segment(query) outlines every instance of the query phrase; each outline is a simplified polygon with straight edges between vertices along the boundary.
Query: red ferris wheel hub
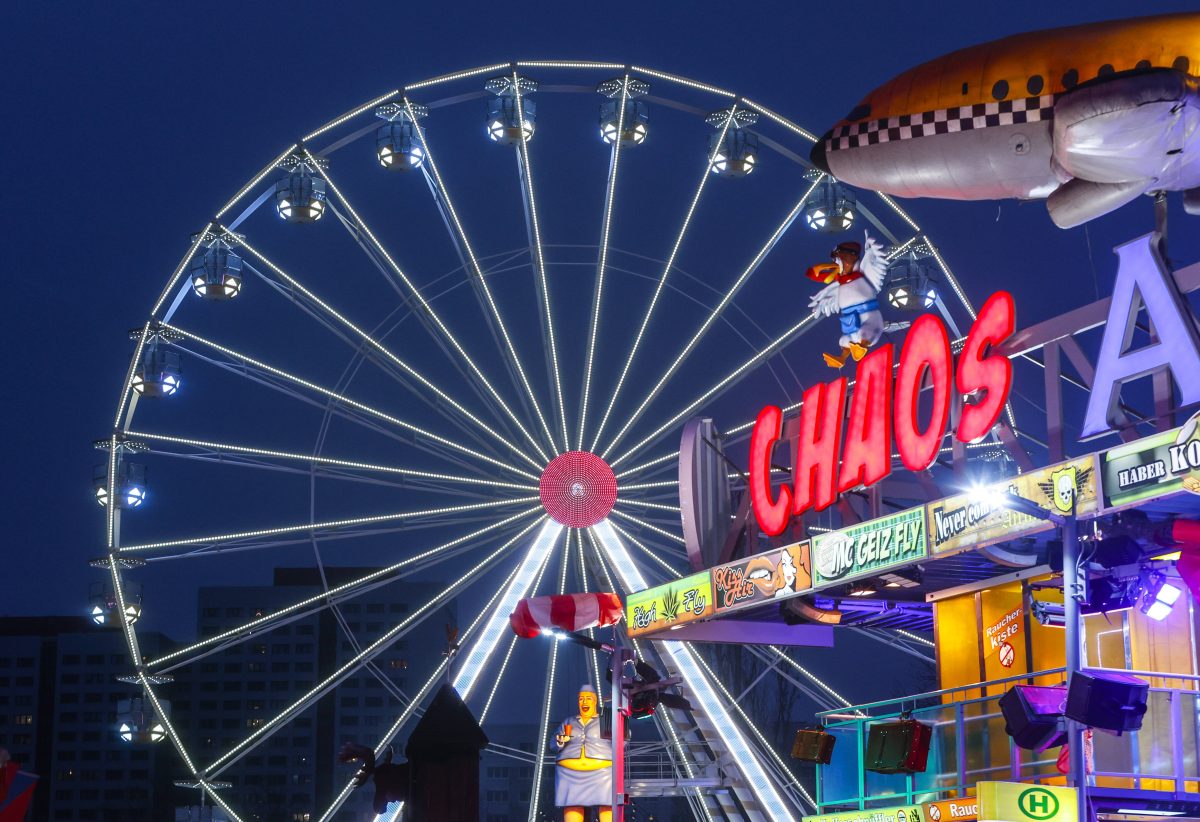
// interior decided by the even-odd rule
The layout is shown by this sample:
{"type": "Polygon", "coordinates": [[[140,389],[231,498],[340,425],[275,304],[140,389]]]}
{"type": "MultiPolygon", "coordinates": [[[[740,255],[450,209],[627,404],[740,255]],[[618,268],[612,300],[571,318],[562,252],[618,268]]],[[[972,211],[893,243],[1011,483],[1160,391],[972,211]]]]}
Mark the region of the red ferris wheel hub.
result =
{"type": "Polygon", "coordinates": [[[540,497],[546,513],[555,521],[564,526],[582,528],[597,524],[607,517],[617,498],[617,484],[614,472],[604,460],[591,452],[571,451],[556,456],[545,468],[539,482],[540,497]]]}

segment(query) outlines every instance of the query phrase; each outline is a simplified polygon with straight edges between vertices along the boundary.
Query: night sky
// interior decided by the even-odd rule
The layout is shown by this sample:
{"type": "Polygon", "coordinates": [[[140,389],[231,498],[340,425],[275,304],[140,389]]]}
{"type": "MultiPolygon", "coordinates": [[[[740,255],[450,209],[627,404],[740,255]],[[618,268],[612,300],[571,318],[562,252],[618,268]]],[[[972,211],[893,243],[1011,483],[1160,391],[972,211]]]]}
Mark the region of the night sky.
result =
{"type": "MultiPolygon", "coordinates": [[[[870,90],[903,69],[951,50],[1016,32],[1124,16],[1131,5],[1113,0],[1022,2],[1000,4],[882,3],[473,3],[233,4],[8,3],[3,14],[4,133],[0,178],[8,191],[2,230],[6,294],[0,407],[8,444],[2,483],[8,523],[0,575],[0,614],[80,613],[93,572],[85,562],[103,553],[102,515],[91,497],[92,441],[107,434],[131,347],[126,331],[140,325],[191,234],[244,181],[299,134],[395,86],[456,69],[515,59],[585,59],[640,63],[730,88],[777,110],[820,134],[870,90]]],[[[904,203],[934,238],[978,305],[1000,283],[1016,295],[1021,326],[1108,294],[1115,268],[1111,247],[1153,228],[1149,200],[1070,232],[1053,228],[1042,204],[914,202],[904,203]]],[[[637,222],[636,250],[664,257],[693,177],[666,179],[637,222]]],[[[174,490],[201,499],[255,495],[260,519],[285,518],[283,492],[196,474],[195,485],[174,490]]],[[[456,197],[478,226],[485,222],[476,212],[496,180],[472,159],[453,173],[456,197]]],[[[707,218],[757,244],[767,226],[754,220],[753,189],[746,189],[745,212],[731,209],[707,218]]],[[[1183,263],[1200,258],[1194,225],[1174,202],[1171,255],[1183,263]]],[[[263,421],[244,440],[294,426],[308,438],[291,445],[311,449],[316,419],[263,421]]],[[[559,154],[551,132],[535,143],[538,179],[552,179],[559,154]]],[[[447,271],[444,231],[436,254],[410,247],[408,267],[447,271]]],[[[566,242],[594,242],[594,226],[573,237],[569,221],[548,215],[546,231],[566,242]]],[[[272,341],[242,339],[261,353],[287,345],[286,330],[268,321],[258,330],[272,341]]],[[[324,285],[343,303],[370,302],[346,277],[324,285]]],[[[608,152],[596,145],[593,176],[580,196],[599,196],[608,152]]],[[[334,175],[363,180],[371,164],[339,157],[334,175]]],[[[1143,14],[1192,10],[1191,2],[1145,2],[1137,8],[1143,14]]],[[[246,421],[255,408],[237,395],[226,397],[228,414],[246,421]]],[[[525,244],[523,233],[507,245],[484,230],[480,243],[488,253],[525,244]]],[[[340,232],[337,246],[316,259],[332,267],[349,246],[340,232]]],[[[239,568],[260,583],[278,561],[239,568]]],[[[662,400],[666,409],[692,398],[685,386],[662,400]]],[[[501,178],[517,196],[511,158],[505,157],[501,178]]],[[[803,285],[794,298],[795,316],[801,315],[811,290],[803,285]]],[[[426,215],[412,220],[431,220],[424,184],[412,179],[426,215]]],[[[211,408],[185,412],[188,424],[210,420],[211,408]]],[[[741,419],[759,408],[761,395],[744,400],[741,419]]],[[[480,158],[488,148],[480,130],[470,135],[480,158]]],[[[454,140],[433,117],[431,138],[454,140]]],[[[797,271],[817,260],[797,254],[789,263],[797,271]]],[[[278,227],[248,227],[250,237],[267,236],[278,227]]],[[[538,106],[548,112],[559,100],[542,94],[538,106]]],[[[181,621],[195,605],[176,604],[181,621]]]]}

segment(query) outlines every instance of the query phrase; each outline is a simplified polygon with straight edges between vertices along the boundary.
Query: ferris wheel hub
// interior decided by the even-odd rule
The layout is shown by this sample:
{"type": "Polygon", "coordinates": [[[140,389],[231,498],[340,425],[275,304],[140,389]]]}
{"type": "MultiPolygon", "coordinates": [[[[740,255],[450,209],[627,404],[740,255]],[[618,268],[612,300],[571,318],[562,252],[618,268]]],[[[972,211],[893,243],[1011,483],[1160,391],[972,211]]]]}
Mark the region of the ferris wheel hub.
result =
{"type": "Polygon", "coordinates": [[[596,454],[582,451],[569,451],[556,456],[545,468],[539,482],[540,497],[546,513],[556,522],[564,526],[580,528],[597,524],[607,517],[617,498],[617,484],[615,475],[610,466],[596,454]]]}

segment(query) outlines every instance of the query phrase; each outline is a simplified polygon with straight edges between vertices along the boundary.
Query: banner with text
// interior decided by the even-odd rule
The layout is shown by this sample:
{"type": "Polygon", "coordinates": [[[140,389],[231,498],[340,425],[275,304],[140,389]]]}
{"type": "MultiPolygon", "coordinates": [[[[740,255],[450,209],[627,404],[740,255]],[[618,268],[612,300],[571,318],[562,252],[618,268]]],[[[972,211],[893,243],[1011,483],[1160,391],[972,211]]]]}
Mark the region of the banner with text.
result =
{"type": "Polygon", "coordinates": [[[1180,491],[1200,493],[1200,434],[1197,414],[1180,428],[1148,437],[1110,449],[1102,455],[1103,489],[1107,507],[1117,507],[1180,491]]]}
{"type": "Polygon", "coordinates": [[[626,621],[628,636],[635,636],[665,629],[712,616],[714,612],[711,571],[706,570],[659,586],[630,594],[626,599],[626,621]]]}
{"type": "Polygon", "coordinates": [[[864,575],[876,573],[885,568],[916,561],[926,556],[927,550],[924,507],[919,507],[817,536],[812,541],[812,551],[815,583],[819,585],[852,579],[864,575]]]}
{"type": "Polygon", "coordinates": [[[718,613],[747,607],[771,600],[787,598],[809,590],[812,583],[809,542],[805,541],[751,556],[712,569],[715,604],[718,613]]]}
{"type": "MultiPolygon", "coordinates": [[[[929,503],[927,507],[930,550],[934,554],[956,552],[1051,528],[1051,523],[1009,509],[999,504],[980,500],[977,495],[961,494],[929,503]]],[[[1096,512],[1099,507],[1094,456],[1090,455],[1017,476],[991,486],[1020,496],[1056,513],[1067,513],[1070,509],[1070,495],[1075,494],[1077,515],[1085,516],[1096,512]]]]}

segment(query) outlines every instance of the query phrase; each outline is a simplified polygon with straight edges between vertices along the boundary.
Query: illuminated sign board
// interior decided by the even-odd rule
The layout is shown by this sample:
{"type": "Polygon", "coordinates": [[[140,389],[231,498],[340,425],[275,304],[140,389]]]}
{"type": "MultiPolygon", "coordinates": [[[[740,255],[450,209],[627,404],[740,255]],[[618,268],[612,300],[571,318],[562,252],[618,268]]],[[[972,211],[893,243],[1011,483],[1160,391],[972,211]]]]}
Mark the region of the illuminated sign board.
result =
{"type": "Polygon", "coordinates": [[[714,613],[711,573],[707,570],[643,591],[629,594],[626,600],[626,622],[628,636],[636,636],[662,630],[709,617],[714,613]]]}
{"type": "Polygon", "coordinates": [[[925,803],[923,807],[925,819],[929,822],[967,822],[978,819],[978,800],[973,796],[960,799],[951,799],[934,802],[925,803]]]}
{"type": "Polygon", "coordinates": [[[840,812],[803,816],[800,822],[926,822],[927,818],[922,814],[922,805],[901,805],[872,809],[840,812]]]}
{"type": "Polygon", "coordinates": [[[814,581],[817,586],[877,573],[883,569],[897,565],[913,562],[926,556],[927,550],[924,507],[919,507],[831,532],[817,535],[812,541],[814,581]]]}
{"type": "MultiPolygon", "coordinates": [[[[932,554],[946,554],[986,545],[1053,528],[1053,523],[1011,510],[994,502],[981,501],[980,495],[963,494],[928,503],[928,537],[932,554]]],[[[1067,513],[1070,509],[1069,490],[1074,489],[1077,513],[1082,516],[1095,513],[1099,507],[1094,457],[1088,456],[1013,477],[992,487],[1020,496],[1054,512],[1067,513]]]]}
{"type": "Polygon", "coordinates": [[[713,568],[712,575],[716,611],[720,613],[759,604],[764,602],[791,597],[808,590],[812,584],[809,542],[805,541],[775,549],[713,568]]]}
{"type": "Polygon", "coordinates": [[[1074,788],[1007,782],[982,781],[977,783],[978,815],[979,822],[1075,822],[1078,818],[1077,792],[1074,788]]]}
{"type": "Polygon", "coordinates": [[[995,292],[984,305],[970,330],[955,367],[946,327],[940,318],[932,314],[920,315],[910,328],[897,367],[893,369],[893,344],[879,346],[858,363],[853,394],[846,414],[847,378],[812,386],[803,394],[792,458],[792,481],[773,494],[770,473],[772,454],[782,432],[782,410],[769,405],[759,413],[752,432],[749,463],[749,483],[752,506],[761,530],[773,536],[783,532],[792,518],[810,509],[820,511],[832,504],[840,493],[881,481],[890,473],[893,440],[906,469],[921,472],[931,466],[941,448],[954,393],[975,397],[975,401],[964,405],[956,435],[961,442],[979,441],[993,429],[1008,398],[1012,380],[1012,364],[994,349],[1011,336],[1015,327],[1014,301],[1008,292],[995,292]],[[931,385],[929,418],[922,423],[919,402],[925,383],[931,385]]]}
{"type": "Polygon", "coordinates": [[[1102,455],[1103,485],[1106,507],[1117,507],[1182,490],[1200,494],[1200,434],[1197,414],[1182,427],[1110,449],[1102,455]]]}

